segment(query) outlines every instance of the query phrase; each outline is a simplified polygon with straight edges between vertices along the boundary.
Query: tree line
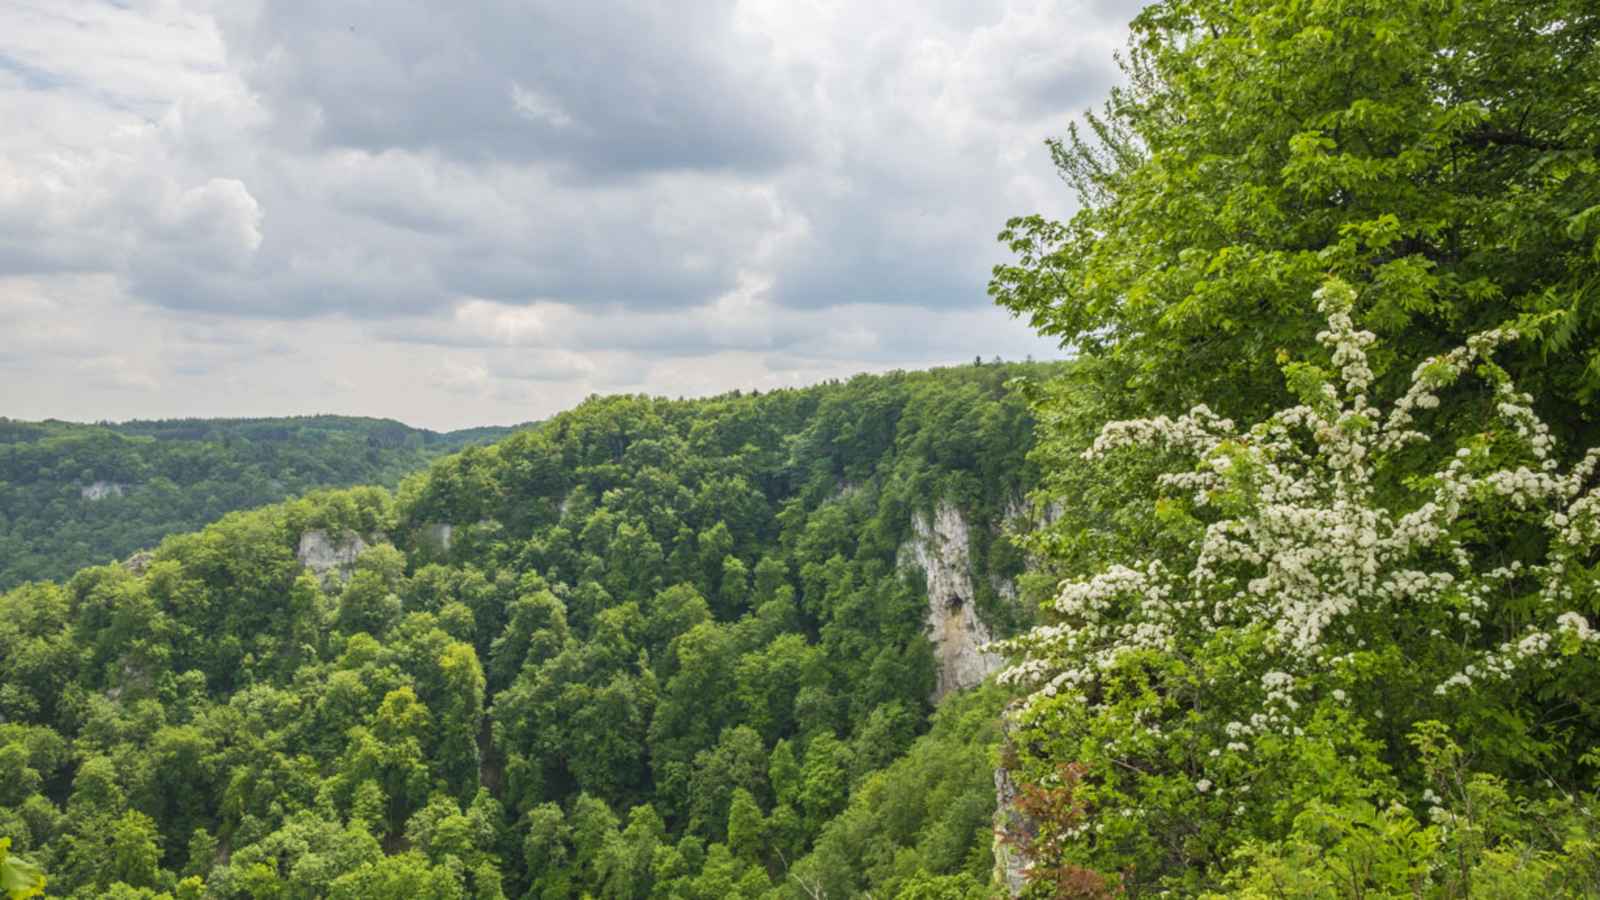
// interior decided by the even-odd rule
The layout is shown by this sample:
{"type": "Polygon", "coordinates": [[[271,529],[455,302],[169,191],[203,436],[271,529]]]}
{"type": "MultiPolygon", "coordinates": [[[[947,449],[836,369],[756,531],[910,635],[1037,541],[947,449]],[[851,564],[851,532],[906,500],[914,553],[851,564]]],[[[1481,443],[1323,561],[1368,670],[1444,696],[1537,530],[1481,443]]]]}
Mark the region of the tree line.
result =
{"type": "Polygon", "coordinates": [[[391,420],[330,416],[253,419],[185,419],[86,424],[0,419],[0,590],[37,579],[65,579],[80,568],[123,558],[138,550],[153,547],[167,534],[197,529],[230,511],[251,508],[297,496],[314,488],[377,484],[391,486],[441,455],[510,433],[511,428],[485,428],[443,433],[414,428],[391,420]]]}

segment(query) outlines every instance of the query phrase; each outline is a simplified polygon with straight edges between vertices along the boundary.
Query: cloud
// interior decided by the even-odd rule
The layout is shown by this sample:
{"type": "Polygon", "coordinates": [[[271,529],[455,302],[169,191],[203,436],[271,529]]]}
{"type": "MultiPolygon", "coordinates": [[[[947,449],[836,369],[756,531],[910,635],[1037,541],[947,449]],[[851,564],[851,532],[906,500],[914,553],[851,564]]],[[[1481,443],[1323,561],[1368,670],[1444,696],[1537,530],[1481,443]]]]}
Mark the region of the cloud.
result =
{"type": "Polygon", "coordinates": [[[49,388],[27,398],[32,415],[97,416],[306,411],[311,403],[426,422],[508,421],[543,415],[594,390],[635,389],[680,394],[998,355],[1049,354],[1053,348],[989,305],[983,286],[1001,252],[991,237],[1011,214],[1071,212],[1041,142],[1106,94],[1133,0],[1023,0],[796,4],[779,0],[700,0],[670,5],[624,0],[579,4],[518,0],[289,4],[250,0],[21,0],[0,7],[0,115],[29,126],[0,132],[0,325],[9,333],[0,366],[49,388]]]}
{"type": "Polygon", "coordinates": [[[575,4],[558,0],[481,0],[459,3],[224,4],[218,8],[223,32],[247,82],[279,109],[294,138],[341,148],[432,150],[464,159],[549,160],[578,177],[606,177],[674,169],[763,169],[779,165],[794,152],[799,134],[781,99],[794,87],[765,65],[766,37],[733,28],[735,4],[722,0],[688,0],[667,5],[643,0],[575,4]]]}

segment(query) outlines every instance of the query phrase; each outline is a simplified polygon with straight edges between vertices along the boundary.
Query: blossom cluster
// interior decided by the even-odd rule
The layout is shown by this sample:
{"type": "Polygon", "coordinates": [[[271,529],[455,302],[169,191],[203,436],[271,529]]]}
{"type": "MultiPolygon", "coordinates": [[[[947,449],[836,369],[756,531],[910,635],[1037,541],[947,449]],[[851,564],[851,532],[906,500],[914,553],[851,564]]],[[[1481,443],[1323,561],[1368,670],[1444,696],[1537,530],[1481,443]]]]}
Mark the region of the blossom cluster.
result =
{"type": "Polygon", "coordinates": [[[1316,294],[1329,326],[1317,337],[1331,353],[1332,370],[1300,369],[1299,403],[1246,430],[1201,405],[1179,418],[1160,417],[1107,424],[1085,455],[1093,460],[1128,447],[1162,449],[1192,458],[1193,469],[1161,475],[1157,485],[1170,497],[1185,499],[1203,521],[1185,559],[1134,562],[1062,584],[1053,604],[1053,622],[996,646],[1016,660],[1001,680],[1031,689],[1030,704],[1069,691],[1093,706],[1096,685],[1132,653],[1184,653],[1224,628],[1264,633],[1259,683],[1252,688],[1262,704],[1249,723],[1229,723],[1229,751],[1265,728],[1292,735],[1299,687],[1309,677],[1336,671],[1373,636],[1416,622],[1428,623],[1424,642],[1456,664],[1436,686],[1440,694],[1545,666],[1600,639],[1581,607],[1590,592],[1576,565],[1600,545],[1600,499],[1590,485],[1600,458],[1597,450],[1563,473],[1550,430],[1492,357],[1516,333],[1498,328],[1417,366],[1404,395],[1381,410],[1368,395],[1375,379],[1366,351],[1375,337],[1354,325],[1352,289],[1334,280],[1316,294]],[[1477,373],[1492,391],[1492,420],[1406,493],[1381,478],[1387,465],[1408,448],[1432,441],[1418,418],[1440,407],[1440,394],[1470,373],[1477,373]],[[1537,560],[1510,560],[1467,539],[1465,526],[1488,514],[1519,516],[1544,533],[1548,548],[1537,560]],[[1507,602],[1533,597],[1525,631],[1507,640],[1490,627],[1507,602]]]}

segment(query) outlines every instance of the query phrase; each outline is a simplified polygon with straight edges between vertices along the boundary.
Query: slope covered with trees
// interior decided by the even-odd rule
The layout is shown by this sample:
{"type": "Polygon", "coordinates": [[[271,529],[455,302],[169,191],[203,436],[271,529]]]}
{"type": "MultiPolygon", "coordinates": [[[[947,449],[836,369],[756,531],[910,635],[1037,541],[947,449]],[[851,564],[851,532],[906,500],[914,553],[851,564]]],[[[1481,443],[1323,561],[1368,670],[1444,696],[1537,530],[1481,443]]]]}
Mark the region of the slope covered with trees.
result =
{"type": "Polygon", "coordinates": [[[1586,0],[1159,0],[1134,20],[1124,85],[1086,131],[1051,146],[1081,205],[1070,222],[1021,217],[1001,235],[1016,258],[995,270],[994,296],[1079,352],[1071,366],[967,368],[688,403],[625,397],[595,400],[539,429],[449,457],[400,487],[317,494],[169,539],[140,571],[105,566],[0,597],[0,833],[13,872],[48,871],[54,891],[82,896],[357,897],[978,897],[1005,886],[1029,896],[1541,897],[1600,896],[1600,454],[1593,393],[1600,382],[1600,10],[1586,0]],[[970,606],[1012,653],[1003,682],[930,703],[937,675],[929,621],[970,606]],[[971,584],[931,607],[910,550],[927,522],[960,520],[971,584]],[[1007,790],[999,866],[989,839],[996,784],[1007,790]],[[999,536],[1009,520],[1028,556],[999,536]]]}
{"type": "Polygon", "coordinates": [[[1008,755],[1029,896],[1534,897],[1600,896],[1600,710],[1594,703],[1600,670],[1595,391],[1600,382],[1600,6],[1581,0],[1339,2],[1161,0],[1134,20],[1124,86],[1084,131],[1051,145],[1082,206],[1069,222],[1019,217],[1001,234],[1016,258],[996,269],[991,291],[1000,302],[1081,351],[1072,376],[1034,391],[1044,498],[1066,498],[1061,519],[1030,539],[1052,591],[1041,626],[1015,645],[1009,680],[1025,689],[1008,755]]]}
{"type": "Polygon", "coordinates": [[[84,566],[107,562],[155,545],[168,534],[197,529],[231,511],[252,508],[303,494],[312,488],[375,484],[393,486],[438,456],[510,433],[511,428],[483,428],[441,434],[389,420],[333,416],[255,419],[185,419],[86,425],[58,421],[32,422],[0,419],[0,590],[34,579],[62,579],[84,566]]]}
{"type": "Polygon", "coordinates": [[[968,888],[988,882],[995,693],[960,698],[928,732],[936,674],[923,572],[907,561],[914,518],[948,502],[968,524],[976,608],[997,631],[1018,617],[1007,586],[1023,565],[1000,531],[1036,478],[1026,459],[1034,423],[1006,382],[1055,370],[1030,363],[861,378],[810,389],[677,402],[637,397],[600,398],[499,443],[446,457],[390,494],[378,487],[336,491],[227,517],[200,532],[169,537],[136,572],[118,564],[83,570],[64,584],[28,584],[0,597],[0,837],[49,876],[52,894],[89,897],[657,897],[806,896],[817,884],[878,891],[919,884],[968,888]],[[309,569],[298,556],[308,535],[363,553],[309,569]],[[899,811],[880,822],[878,803],[899,811]]]}

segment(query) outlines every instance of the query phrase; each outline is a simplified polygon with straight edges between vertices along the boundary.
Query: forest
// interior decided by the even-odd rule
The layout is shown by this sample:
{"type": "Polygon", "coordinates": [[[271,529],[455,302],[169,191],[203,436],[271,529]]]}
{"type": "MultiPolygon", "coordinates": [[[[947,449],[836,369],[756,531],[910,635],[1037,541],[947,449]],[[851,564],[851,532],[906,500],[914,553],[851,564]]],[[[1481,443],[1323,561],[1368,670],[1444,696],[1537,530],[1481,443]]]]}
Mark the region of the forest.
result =
{"type": "Polygon", "coordinates": [[[833,896],[941,885],[976,890],[988,882],[998,695],[992,688],[952,697],[933,714],[938,662],[926,633],[926,583],[905,549],[938,504],[961,511],[975,592],[964,600],[998,630],[1018,619],[1008,595],[1024,559],[1003,536],[1033,484],[1031,415],[1008,385],[1052,376],[1055,365],[981,365],[699,401],[602,397],[497,443],[445,457],[391,493],[377,486],[318,492],[164,540],[147,561],[85,568],[64,583],[27,583],[0,598],[0,829],[15,856],[43,869],[52,895],[91,897],[719,897],[821,891],[833,896]],[[308,532],[369,545],[317,573],[297,555],[308,532]]]}
{"type": "Polygon", "coordinates": [[[509,434],[513,428],[483,428],[444,433],[412,428],[395,421],[326,415],[267,419],[189,419],[80,424],[57,421],[29,422],[0,418],[0,591],[38,578],[64,580],[80,568],[123,558],[136,551],[153,547],[167,534],[196,530],[230,512],[288,499],[316,488],[377,484],[391,487],[438,456],[509,434]]]}
{"type": "Polygon", "coordinates": [[[598,396],[533,428],[441,458],[397,485],[316,492],[165,538],[149,559],[22,585],[0,597],[0,882],[17,897],[642,898],[1540,898],[1600,895],[1600,9],[1589,0],[1156,0],[1132,20],[1119,88],[1047,148],[1076,205],[1065,221],[1022,211],[1000,231],[990,296],[1068,350],[1067,362],[964,366],[690,401],[598,396]],[[952,637],[970,639],[987,677],[950,687],[952,637]]]}

